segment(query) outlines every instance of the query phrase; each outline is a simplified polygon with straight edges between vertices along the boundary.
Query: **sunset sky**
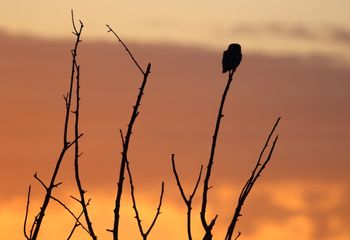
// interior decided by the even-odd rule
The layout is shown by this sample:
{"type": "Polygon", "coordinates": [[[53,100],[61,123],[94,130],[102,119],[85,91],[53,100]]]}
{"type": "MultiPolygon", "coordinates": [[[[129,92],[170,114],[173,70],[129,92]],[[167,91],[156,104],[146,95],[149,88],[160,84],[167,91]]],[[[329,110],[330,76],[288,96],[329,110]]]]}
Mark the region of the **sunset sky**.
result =
{"type": "MultiPolygon", "coordinates": [[[[207,165],[217,111],[227,76],[221,73],[221,53],[232,41],[242,44],[243,60],[235,75],[225,106],[209,194],[208,216],[219,215],[214,232],[214,239],[223,239],[234,210],[240,190],[249,176],[267,136],[278,116],[283,117],[278,128],[279,141],[271,161],[254,188],[245,205],[236,231],[242,232],[241,240],[350,240],[350,196],[350,23],[348,13],[350,2],[346,0],[322,1],[278,1],[274,0],[260,1],[161,1],[155,0],[140,2],[112,1],[6,1],[0,0],[0,145],[0,239],[23,239],[23,224],[28,186],[32,185],[30,221],[35,217],[45,193],[33,176],[36,171],[42,180],[48,183],[61,147],[64,116],[64,102],[61,96],[67,92],[70,73],[70,50],[74,43],[70,14],[70,10],[74,8],[76,18],[85,23],[77,59],[81,67],[81,130],[85,134],[81,140],[81,176],[88,198],[92,198],[90,209],[97,236],[101,239],[112,239],[112,235],[105,230],[113,226],[113,212],[121,148],[119,129],[126,129],[142,77],[138,70],[112,34],[108,33],[105,25],[109,24],[123,38],[142,66],[152,63],[152,70],[135,127],[129,154],[140,212],[145,228],[149,224],[158,204],[161,181],[165,180],[165,197],[160,217],[148,239],[186,240],[186,207],[179,193],[171,168],[171,154],[175,153],[179,173],[188,194],[192,190],[201,164],[207,165]]],[[[51,202],[38,239],[65,240],[75,221],[64,209],[51,202]]],[[[58,180],[64,183],[53,193],[77,212],[81,211],[70,195],[78,196],[73,177],[73,159],[70,152],[64,160],[58,180]]],[[[129,186],[126,180],[121,213],[121,239],[140,239],[131,203],[129,186]]],[[[193,204],[193,236],[200,240],[204,233],[199,218],[202,181],[193,204]]],[[[72,239],[89,239],[85,232],[79,229],[72,239]]]]}

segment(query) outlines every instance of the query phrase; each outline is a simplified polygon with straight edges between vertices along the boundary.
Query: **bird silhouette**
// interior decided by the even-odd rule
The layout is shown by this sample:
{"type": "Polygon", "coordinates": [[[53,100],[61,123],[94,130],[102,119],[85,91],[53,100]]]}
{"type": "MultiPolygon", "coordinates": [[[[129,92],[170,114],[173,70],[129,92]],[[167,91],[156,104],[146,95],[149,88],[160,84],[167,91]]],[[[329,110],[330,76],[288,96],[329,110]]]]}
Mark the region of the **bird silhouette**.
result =
{"type": "Polygon", "coordinates": [[[242,59],[241,47],[239,44],[235,43],[229,45],[228,49],[223,52],[222,65],[222,73],[226,73],[226,72],[231,70],[234,72],[239,65],[242,59]]]}

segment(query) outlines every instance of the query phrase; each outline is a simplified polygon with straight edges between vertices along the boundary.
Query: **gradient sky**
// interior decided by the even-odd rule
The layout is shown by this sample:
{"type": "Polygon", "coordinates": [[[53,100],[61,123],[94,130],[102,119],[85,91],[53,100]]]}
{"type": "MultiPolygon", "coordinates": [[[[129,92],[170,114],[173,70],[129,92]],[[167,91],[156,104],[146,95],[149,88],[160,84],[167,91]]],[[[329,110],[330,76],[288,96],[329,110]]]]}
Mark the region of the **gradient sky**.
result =
{"type": "MultiPolygon", "coordinates": [[[[278,132],[280,137],[275,154],[244,208],[238,227],[246,240],[349,240],[350,236],[348,221],[350,217],[349,159],[350,127],[349,63],[350,23],[347,16],[350,3],[345,1],[248,1],[200,1],[180,2],[148,1],[139,4],[114,1],[84,2],[0,1],[0,110],[2,114],[0,122],[0,188],[0,239],[23,239],[22,229],[26,192],[29,184],[33,185],[31,220],[41,203],[43,191],[33,178],[33,173],[37,171],[42,179],[48,180],[60,148],[64,109],[62,96],[68,85],[70,55],[73,39],[71,32],[70,9],[74,8],[77,17],[85,23],[79,58],[82,70],[82,128],[85,135],[82,141],[82,180],[93,202],[91,206],[92,216],[100,239],[111,239],[111,235],[104,230],[113,224],[112,212],[116,189],[116,175],[121,149],[118,128],[125,129],[140,81],[139,73],[126,54],[106,28],[104,24],[111,24],[126,41],[143,66],[151,61],[153,68],[144,98],[130,151],[130,159],[135,176],[136,192],[142,215],[147,224],[155,211],[161,180],[165,181],[165,201],[161,216],[150,238],[177,240],[186,238],[185,224],[186,210],[178,191],[171,171],[170,158],[172,152],[176,154],[178,168],[187,191],[191,190],[201,164],[206,165],[216,113],[226,77],[220,73],[221,52],[232,41],[242,43],[244,58],[236,74],[227,100],[211,183],[214,187],[209,194],[209,215],[220,214],[214,235],[221,240],[236,203],[236,198],[258,155],[265,138],[277,117],[283,116],[278,132]]],[[[65,239],[74,221],[58,206],[51,204],[40,239],[65,239]]],[[[76,193],[72,178],[72,160],[68,155],[58,178],[65,183],[54,193],[78,211],[68,196],[76,193]]],[[[122,239],[138,238],[127,187],[123,198],[122,226],[122,239]]],[[[200,199],[198,194],[194,204],[194,236],[199,240],[202,233],[198,215],[200,199]]],[[[75,239],[88,239],[83,231],[78,231],[75,239]]]]}

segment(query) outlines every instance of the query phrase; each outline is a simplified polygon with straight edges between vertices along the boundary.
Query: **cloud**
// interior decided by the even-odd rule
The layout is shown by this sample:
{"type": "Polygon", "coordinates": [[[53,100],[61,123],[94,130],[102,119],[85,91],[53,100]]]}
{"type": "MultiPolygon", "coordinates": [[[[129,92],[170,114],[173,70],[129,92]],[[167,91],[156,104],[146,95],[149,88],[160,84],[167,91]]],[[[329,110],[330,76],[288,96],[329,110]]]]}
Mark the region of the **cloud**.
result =
{"type": "Polygon", "coordinates": [[[263,24],[259,25],[255,24],[251,24],[245,23],[246,24],[237,25],[233,27],[232,27],[231,31],[237,34],[258,35],[262,36],[263,35],[277,35],[286,37],[301,38],[305,39],[310,40],[318,38],[318,36],[317,32],[310,28],[308,28],[304,26],[297,25],[293,26],[288,26],[276,23],[268,24],[263,24]]]}
{"type": "Polygon", "coordinates": [[[277,37],[294,40],[298,39],[306,41],[336,42],[343,44],[348,44],[350,40],[350,29],[344,28],[337,26],[318,27],[314,27],[303,24],[293,24],[271,23],[260,24],[242,23],[243,24],[238,24],[232,27],[230,31],[235,34],[239,35],[256,36],[262,36],[274,38],[277,37]]]}
{"type": "Polygon", "coordinates": [[[340,28],[336,28],[336,27],[331,30],[333,39],[337,40],[344,43],[345,44],[349,44],[350,40],[350,30],[348,29],[340,28]]]}

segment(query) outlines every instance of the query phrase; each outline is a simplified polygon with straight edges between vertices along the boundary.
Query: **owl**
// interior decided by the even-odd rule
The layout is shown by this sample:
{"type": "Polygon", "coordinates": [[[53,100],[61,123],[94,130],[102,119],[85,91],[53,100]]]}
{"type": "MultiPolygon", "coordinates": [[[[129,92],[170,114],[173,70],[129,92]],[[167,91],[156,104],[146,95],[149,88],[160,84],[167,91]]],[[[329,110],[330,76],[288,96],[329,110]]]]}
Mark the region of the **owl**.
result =
{"type": "Polygon", "coordinates": [[[227,50],[223,52],[222,65],[222,72],[225,73],[230,70],[233,70],[233,73],[239,65],[242,59],[241,47],[239,44],[235,43],[231,44],[230,44],[227,50]]]}

